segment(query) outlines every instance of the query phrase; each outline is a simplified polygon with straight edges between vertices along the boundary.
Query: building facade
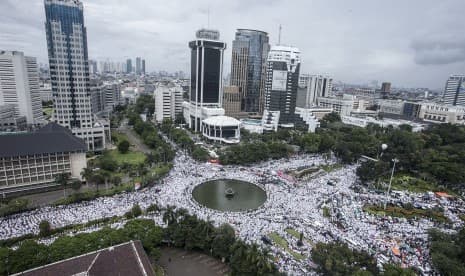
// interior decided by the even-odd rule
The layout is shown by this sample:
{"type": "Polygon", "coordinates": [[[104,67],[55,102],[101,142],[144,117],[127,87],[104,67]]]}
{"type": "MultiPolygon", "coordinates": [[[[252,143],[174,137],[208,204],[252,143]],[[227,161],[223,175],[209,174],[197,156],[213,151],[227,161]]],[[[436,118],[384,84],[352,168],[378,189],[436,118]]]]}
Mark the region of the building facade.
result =
{"type": "Polygon", "coordinates": [[[445,89],[443,95],[443,100],[444,104],[449,105],[456,105],[465,106],[465,75],[451,75],[448,80],[447,80],[445,89]]]}
{"type": "Polygon", "coordinates": [[[433,123],[440,123],[461,124],[461,125],[465,124],[465,107],[440,104],[436,103],[422,103],[422,104],[419,116],[423,121],[433,123]]]}
{"type": "Polygon", "coordinates": [[[230,85],[240,87],[241,91],[241,110],[245,112],[260,113],[263,111],[263,104],[266,63],[267,58],[270,47],[268,34],[262,31],[246,29],[238,29],[235,35],[235,39],[232,44],[232,51],[231,72],[230,85]]]}
{"type": "Polygon", "coordinates": [[[279,111],[279,125],[290,125],[294,124],[297,95],[300,67],[300,52],[297,48],[285,46],[273,46],[269,53],[267,63],[265,91],[265,113],[272,111],[279,111]]]}
{"type": "Polygon", "coordinates": [[[331,77],[323,75],[308,75],[303,78],[299,78],[299,87],[305,89],[302,97],[299,97],[299,100],[304,102],[297,105],[302,107],[307,108],[313,107],[317,105],[317,97],[327,97],[331,96],[332,87],[332,83],[333,79],[331,77]]]}
{"type": "Polygon", "coordinates": [[[127,59],[126,64],[126,73],[128,74],[132,73],[132,61],[131,59],[127,59]]]}
{"type": "Polygon", "coordinates": [[[135,71],[136,75],[140,75],[141,73],[142,64],[141,63],[141,59],[140,57],[136,57],[136,69],[135,71]]]}
{"type": "Polygon", "coordinates": [[[105,129],[101,124],[96,122],[92,113],[89,77],[88,51],[87,44],[87,33],[84,23],[83,4],[78,0],[45,0],[46,23],[45,25],[46,29],[49,61],[52,89],[54,101],[54,112],[52,117],[53,121],[71,130],[73,134],[85,140],[90,150],[96,151],[100,151],[104,149],[106,144],[105,133],[105,129]]]}
{"type": "Polygon", "coordinates": [[[195,131],[200,131],[201,125],[201,121],[211,116],[224,115],[224,109],[222,109],[223,97],[223,57],[226,44],[220,41],[219,31],[213,30],[202,29],[196,32],[196,39],[188,43],[191,50],[191,80],[189,102],[183,104],[183,111],[185,120],[189,127],[195,131]]]}
{"type": "Polygon", "coordinates": [[[182,87],[171,83],[167,85],[160,85],[156,88],[154,92],[155,106],[155,120],[159,123],[163,122],[164,119],[169,119],[173,121],[177,118],[175,117],[182,115],[183,91],[182,87]]]}
{"type": "Polygon", "coordinates": [[[225,115],[228,116],[234,117],[236,118],[241,117],[242,113],[241,112],[241,88],[237,86],[224,86],[223,93],[223,107],[225,111],[225,115]]]}
{"type": "Polygon", "coordinates": [[[63,173],[68,174],[73,178],[82,180],[81,173],[86,166],[86,156],[87,146],[83,140],[74,136],[69,130],[54,123],[51,123],[35,132],[7,135],[0,136],[0,172],[0,193],[4,194],[21,190],[35,189],[39,186],[46,184],[57,185],[54,184],[56,176],[63,173]]]}
{"type": "Polygon", "coordinates": [[[25,116],[28,125],[40,125],[44,123],[43,120],[42,106],[39,82],[39,74],[36,59],[31,57],[26,57],[22,52],[12,51],[0,51],[0,105],[12,105],[15,109],[14,116],[17,117],[25,116]]]}

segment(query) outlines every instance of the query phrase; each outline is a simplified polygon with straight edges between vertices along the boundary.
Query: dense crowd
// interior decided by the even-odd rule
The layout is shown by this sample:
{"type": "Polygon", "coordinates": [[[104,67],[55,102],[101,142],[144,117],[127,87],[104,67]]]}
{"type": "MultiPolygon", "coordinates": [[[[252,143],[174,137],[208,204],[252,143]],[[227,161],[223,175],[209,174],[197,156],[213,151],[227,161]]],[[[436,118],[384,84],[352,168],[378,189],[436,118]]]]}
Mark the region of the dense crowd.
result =
{"type": "MultiPolygon", "coordinates": [[[[285,271],[291,274],[306,274],[311,268],[310,252],[313,245],[318,242],[342,241],[351,247],[367,251],[376,257],[380,265],[386,262],[394,262],[416,267],[427,272],[431,270],[428,246],[427,230],[433,226],[447,228],[430,220],[424,219],[412,221],[371,215],[361,210],[365,204],[382,204],[386,196],[367,192],[356,192],[351,188],[356,182],[356,165],[349,165],[302,180],[290,176],[287,171],[294,169],[332,164],[336,161],[313,155],[297,155],[289,159],[268,161],[251,167],[213,165],[209,163],[199,163],[182,153],[178,153],[175,159],[173,168],[162,184],[136,192],[126,193],[82,203],[55,207],[46,207],[0,219],[0,240],[38,232],[39,221],[46,220],[56,227],[82,223],[105,217],[122,216],[135,204],[145,208],[154,203],[161,207],[174,206],[185,209],[202,219],[212,221],[217,225],[229,222],[236,230],[237,234],[246,242],[270,246],[275,262],[281,271],[285,271]],[[258,185],[267,192],[267,201],[256,210],[245,210],[241,212],[221,212],[200,206],[192,197],[192,190],[198,185],[208,180],[221,178],[244,180],[258,185]],[[265,240],[272,232],[287,240],[289,248],[283,248],[274,243],[270,245],[265,240]],[[289,228],[304,235],[303,245],[297,246],[298,237],[289,233],[289,228]],[[323,208],[329,209],[329,215],[324,215],[323,208]],[[295,258],[295,254],[302,255],[304,258],[295,258]]],[[[429,206],[433,200],[407,194],[389,197],[389,204],[410,202],[420,206],[429,206]]],[[[444,213],[457,228],[464,224],[458,219],[456,211],[463,202],[437,201],[445,209],[444,213]]],[[[157,223],[163,224],[160,214],[150,214],[157,223]]]]}

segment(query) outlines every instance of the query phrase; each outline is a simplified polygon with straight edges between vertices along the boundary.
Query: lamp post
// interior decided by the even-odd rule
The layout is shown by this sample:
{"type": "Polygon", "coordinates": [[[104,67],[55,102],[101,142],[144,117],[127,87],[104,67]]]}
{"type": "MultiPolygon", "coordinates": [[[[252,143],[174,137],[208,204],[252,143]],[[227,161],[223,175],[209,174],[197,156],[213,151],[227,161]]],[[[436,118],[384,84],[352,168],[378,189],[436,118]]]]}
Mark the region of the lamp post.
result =
{"type": "Polygon", "coordinates": [[[393,165],[390,179],[387,191],[386,192],[384,206],[384,210],[386,210],[387,204],[388,195],[389,195],[392,183],[394,173],[396,164],[396,163],[400,161],[396,158],[394,158],[393,160],[392,158],[393,164],[393,165]]]}

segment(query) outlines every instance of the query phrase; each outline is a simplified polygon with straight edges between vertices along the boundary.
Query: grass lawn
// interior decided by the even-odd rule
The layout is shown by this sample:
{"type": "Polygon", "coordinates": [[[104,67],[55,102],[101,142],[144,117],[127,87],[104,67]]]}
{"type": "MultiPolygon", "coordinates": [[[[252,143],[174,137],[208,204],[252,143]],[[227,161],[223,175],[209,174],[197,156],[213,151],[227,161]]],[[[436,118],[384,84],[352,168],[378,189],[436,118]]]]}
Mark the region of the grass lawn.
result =
{"type": "Polygon", "coordinates": [[[124,163],[128,163],[132,165],[136,165],[142,163],[144,163],[146,158],[144,154],[140,152],[138,152],[130,151],[124,154],[121,153],[117,150],[111,150],[106,153],[106,154],[120,165],[124,163]]]}
{"type": "MultiPolygon", "coordinates": [[[[288,228],[284,230],[286,231],[286,232],[292,236],[299,240],[300,238],[300,233],[294,229],[290,228],[288,228]]],[[[314,243],[308,239],[304,236],[303,239],[304,240],[311,245],[314,246],[314,243]]]]}
{"type": "Polygon", "coordinates": [[[403,217],[408,219],[413,218],[430,218],[436,221],[446,223],[450,220],[441,212],[430,210],[426,210],[414,208],[407,210],[407,209],[395,206],[387,206],[386,210],[384,210],[383,206],[369,205],[363,207],[363,210],[368,213],[376,215],[381,216],[385,215],[395,217],[403,217]]]}
{"type": "Polygon", "coordinates": [[[340,164],[336,163],[337,164],[325,165],[320,166],[320,168],[327,172],[328,173],[341,168],[344,167],[340,164]]]}
{"type": "Polygon", "coordinates": [[[306,258],[301,254],[297,253],[289,248],[288,242],[283,238],[276,233],[274,232],[273,232],[269,234],[270,239],[275,243],[275,244],[284,249],[289,253],[297,260],[302,260],[306,258]]]}
{"type": "MultiPolygon", "coordinates": [[[[393,177],[392,188],[394,190],[406,190],[412,192],[418,193],[442,191],[446,192],[451,195],[458,196],[454,191],[447,189],[443,187],[440,187],[434,183],[428,182],[419,178],[407,175],[397,175],[393,177]]],[[[385,182],[388,183],[390,179],[385,179],[385,182]]]]}

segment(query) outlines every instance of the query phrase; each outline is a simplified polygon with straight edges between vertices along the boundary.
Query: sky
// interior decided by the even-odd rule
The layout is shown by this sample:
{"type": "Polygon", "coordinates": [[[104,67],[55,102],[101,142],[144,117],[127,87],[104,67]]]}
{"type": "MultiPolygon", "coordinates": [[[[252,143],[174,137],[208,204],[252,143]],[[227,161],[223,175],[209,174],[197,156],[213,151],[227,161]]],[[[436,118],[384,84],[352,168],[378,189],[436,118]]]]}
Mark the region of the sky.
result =
{"type": "MultiPolygon", "coordinates": [[[[283,25],[281,43],[298,47],[302,53],[301,73],[317,74],[321,73],[330,74],[337,81],[358,84],[369,83],[373,80],[390,81],[395,87],[425,87],[442,90],[449,75],[465,73],[465,42],[464,19],[465,1],[459,0],[228,0],[81,0],[84,4],[84,13],[88,36],[89,59],[121,61],[138,56],[145,58],[148,71],[189,71],[189,53],[188,42],[195,38],[195,31],[203,27],[209,27],[220,31],[221,39],[229,46],[225,53],[225,73],[230,72],[231,46],[236,28],[247,28],[268,31],[271,45],[278,43],[279,25],[283,25]]],[[[45,18],[43,0],[0,0],[0,49],[24,51],[26,55],[37,57],[39,62],[47,63],[47,53],[44,24],[45,18]]]]}

